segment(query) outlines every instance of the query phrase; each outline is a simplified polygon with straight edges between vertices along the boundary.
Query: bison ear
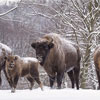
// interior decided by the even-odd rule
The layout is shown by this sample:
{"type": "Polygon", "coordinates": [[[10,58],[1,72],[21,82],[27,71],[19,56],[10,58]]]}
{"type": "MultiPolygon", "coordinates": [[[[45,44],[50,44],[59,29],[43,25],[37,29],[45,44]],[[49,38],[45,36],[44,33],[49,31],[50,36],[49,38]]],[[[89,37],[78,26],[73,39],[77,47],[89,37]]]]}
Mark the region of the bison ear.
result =
{"type": "Polygon", "coordinates": [[[55,44],[51,43],[48,45],[50,49],[54,47],[54,45],[55,44]]]}
{"type": "Polygon", "coordinates": [[[18,58],[18,56],[15,56],[15,60],[19,59],[18,58]]]}
{"type": "Polygon", "coordinates": [[[36,46],[36,43],[32,43],[31,45],[35,50],[36,46]]]}

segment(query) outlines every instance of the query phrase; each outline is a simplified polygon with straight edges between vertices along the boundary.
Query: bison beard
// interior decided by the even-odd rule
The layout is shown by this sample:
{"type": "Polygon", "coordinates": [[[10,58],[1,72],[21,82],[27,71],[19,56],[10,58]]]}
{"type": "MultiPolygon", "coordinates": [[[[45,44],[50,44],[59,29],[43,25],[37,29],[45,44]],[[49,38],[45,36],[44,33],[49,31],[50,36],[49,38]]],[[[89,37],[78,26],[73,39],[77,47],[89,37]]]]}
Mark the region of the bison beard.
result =
{"type": "Polygon", "coordinates": [[[31,45],[36,51],[36,55],[39,59],[40,56],[42,60],[42,62],[40,61],[42,66],[43,66],[48,75],[50,79],[50,87],[52,88],[56,77],[57,75],[57,85],[59,89],[61,88],[62,80],[64,73],[66,70],[68,73],[68,75],[70,79],[72,84],[72,88],[74,88],[74,83],[76,83],[76,86],[78,90],[79,88],[79,77],[80,67],[80,63],[81,57],[79,47],[75,44],[69,41],[68,41],[59,35],[54,33],[53,33],[45,35],[43,38],[42,38],[31,44],[31,45]]]}

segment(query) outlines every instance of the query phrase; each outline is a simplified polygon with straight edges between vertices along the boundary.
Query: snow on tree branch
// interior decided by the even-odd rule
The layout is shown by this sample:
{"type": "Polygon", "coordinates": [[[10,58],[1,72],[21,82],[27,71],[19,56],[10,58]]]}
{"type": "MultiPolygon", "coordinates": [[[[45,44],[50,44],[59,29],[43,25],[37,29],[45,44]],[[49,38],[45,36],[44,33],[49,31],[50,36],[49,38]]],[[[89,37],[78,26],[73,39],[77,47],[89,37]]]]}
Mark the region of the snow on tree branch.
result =
{"type": "Polygon", "coordinates": [[[13,11],[19,7],[17,6],[11,9],[6,12],[0,14],[0,18],[1,17],[13,11]]]}
{"type": "Polygon", "coordinates": [[[0,18],[1,17],[8,14],[9,13],[15,10],[19,7],[19,4],[20,4],[22,0],[20,0],[18,4],[17,2],[17,6],[16,6],[13,8],[5,12],[0,14],[0,18]]]}

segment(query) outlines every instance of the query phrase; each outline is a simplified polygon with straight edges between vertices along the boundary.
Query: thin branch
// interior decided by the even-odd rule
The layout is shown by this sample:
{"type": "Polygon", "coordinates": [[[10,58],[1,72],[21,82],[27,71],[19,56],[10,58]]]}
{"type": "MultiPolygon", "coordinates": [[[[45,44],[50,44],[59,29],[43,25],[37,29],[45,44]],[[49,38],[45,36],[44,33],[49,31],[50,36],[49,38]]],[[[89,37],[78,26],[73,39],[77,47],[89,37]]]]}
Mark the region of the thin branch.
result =
{"type": "Polygon", "coordinates": [[[72,0],[71,1],[73,5],[77,10],[79,14],[80,14],[82,18],[84,18],[84,14],[82,12],[79,8],[80,7],[76,7],[78,6],[73,2],[75,1],[72,0]]]}
{"type": "Polygon", "coordinates": [[[12,19],[8,19],[0,17],[0,19],[7,21],[14,22],[22,23],[22,21],[12,19]]]}
{"type": "Polygon", "coordinates": [[[40,13],[34,13],[32,14],[26,14],[29,16],[37,16],[38,15],[49,19],[53,19],[47,15],[40,13]]]}
{"type": "Polygon", "coordinates": [[[17,9],[19,5],[22,1],[23,0],[20,0],[17,5],[18,6],[16,6],[13,8],[5,12],[0,14],[0,18],[1,17],[17,9]]]}
{"type": "Polygon", "coordinates": [[[74,2],[73,0],[70,1],[74,4],[73,5],[77,10],[80,15],[81,19],[82,17],[84,21],[85,22],[88,29],[89,31],[89,25],[88,27],[89,23],[87,19],[84,20],[85,16],[82,12],[78,6],[77,8],[77,6],[74,2]]]}
{"type": "Polygon", "coordinates": [[[17,6],[11,9],[6,12],[0,14],[0,18],[1,17],[13,11],[19,7],[17,6]]]}

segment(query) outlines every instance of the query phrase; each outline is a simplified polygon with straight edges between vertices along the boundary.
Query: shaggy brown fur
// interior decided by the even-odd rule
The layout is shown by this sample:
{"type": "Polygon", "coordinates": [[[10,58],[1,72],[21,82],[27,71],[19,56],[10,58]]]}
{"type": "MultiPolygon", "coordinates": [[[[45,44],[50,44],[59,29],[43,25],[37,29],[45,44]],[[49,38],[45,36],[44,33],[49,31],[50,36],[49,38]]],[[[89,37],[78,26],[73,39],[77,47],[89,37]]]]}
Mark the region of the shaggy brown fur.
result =
{"type": "Polygon", "coordinates": [[[6,69],[5,67],[7,75],[9,79],[11,88],[12,88],[12,92],[15,92],[15,88],[16,88],[19,77],[26,77],[30,83],[31,85],[30,89],[32,89],[32,88],[34,84],[34,80],[38,83],[42,90],[42,85],[40,81],[39,76],[38,68],[39,64],[38,60],[36,61],[28,60],[26,63],[24,60],[17,56],[13,56],[13,54],[11,57],[11,55],[7,57],[6,60],[6,69]]]}
{"type": "Polygon", "coordinates": [[[81,57],[79,47],[75,44],[69,41],[68,41],[59,35],[58,35],[54,33],[50,34],[48,34],[46,35],[42,38],[36,42],[32,43],[31,45],[36,51],[36,55],[37,57],[40,61],[40,63],[44,68],[48,74],[50,78],[50,86],[52,89],[53,85],[53,84],[55,80],[56,74],[57,76],[57,82],[58,88],[61,88],[61,85],[64,72],[67,71],[72,83],[72,88],[74,88],[74,84],[75,82],[78,90],[79,88],[79,79],[80,65],[80,61],[81,57]]]}
{"type": "Polygon", "coordinates": [[[95,49],[94,56],[94,62],[96,70],[98,81],[99,85],[98,89],[100,89],[100,46],[99,46],[95,49]]]}
{"type": "MultiPolygon", "coordinates": [[[[5,58],[4,60],[5,56],[11,55],[10,54],[12,53],[8,51],[3,48],[1,49],[0,47],[1,51],[0,54],[1,52],[0,57],[0,86],[2,82],[1,75],[1,70],[3,70],[5,75],[7,79],[8,81],[8,79],[5,69],[5,58]]],[[[9,84],[9,81],[8,82],[9,84]]]]}

